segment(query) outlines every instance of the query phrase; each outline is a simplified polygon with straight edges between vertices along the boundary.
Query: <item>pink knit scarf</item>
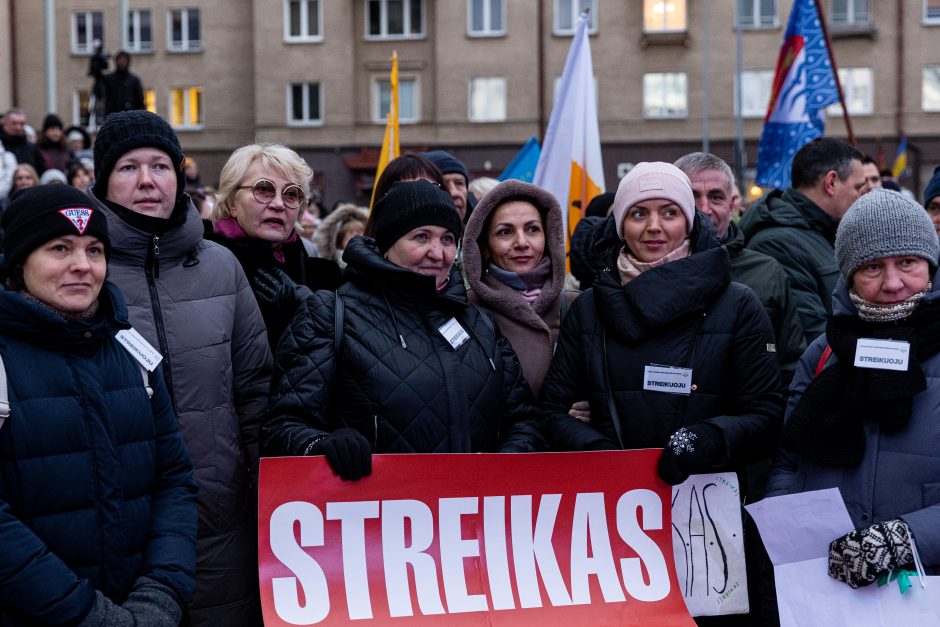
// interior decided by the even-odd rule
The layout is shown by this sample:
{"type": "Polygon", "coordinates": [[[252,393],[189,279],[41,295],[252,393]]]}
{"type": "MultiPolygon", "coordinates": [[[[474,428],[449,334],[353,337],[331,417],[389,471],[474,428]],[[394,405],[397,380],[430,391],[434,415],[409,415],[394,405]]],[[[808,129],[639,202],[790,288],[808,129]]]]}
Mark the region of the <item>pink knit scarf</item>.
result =
{"type": "Polygon", "coordinates": [[[622,248],[617,261],[617,268],[623,285],[627,284],[644,272],[652,268],[660,266],[672,261],[684,258],[690,255],[690,243],[689,239],[685,239],[681,245],[654,262],[641,262],[630,254],[626,246],[622,248]]]}

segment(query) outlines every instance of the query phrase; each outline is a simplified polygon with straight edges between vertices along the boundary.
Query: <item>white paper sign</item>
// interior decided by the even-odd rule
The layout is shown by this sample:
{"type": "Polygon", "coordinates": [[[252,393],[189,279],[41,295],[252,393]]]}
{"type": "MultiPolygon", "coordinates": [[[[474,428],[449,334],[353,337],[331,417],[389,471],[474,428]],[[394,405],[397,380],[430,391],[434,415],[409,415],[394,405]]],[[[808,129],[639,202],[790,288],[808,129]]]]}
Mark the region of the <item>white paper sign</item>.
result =
{"type": "Polygon", "coordinates": [[[465,342],[470,338],[467,333],[455,318],[451,318],[448,322],[441,326],[438,330],[441,334],[455,350],[461,346],[465,342]]]}
{"type": "Polygon", "coordinates": [[[902,371],[907,371],[909,359],[910,344],[904,341],[884,340],[865,338],[859,338],[857,342],[854,366],[863,368],[902,371]]]}
{"type": "Polygon", "coordinates": [[[653,365],[647,365],[644,370],[643,390],[645,390],[687,395],[691,393],[692,369],[653,365]]]}
{"type": "Polygon", "coordinates": [[[672,521],[674,554],[679,586],[691,616],[710,616],[747,613],[749,609],[742,527],[742,518],[738,477],[734,472],[692,475],[682,484],[673,487],[672,521]]]}
{"type": "Polygon", "coordinates": [[[131,329],[118,331],[114,336],[134,358],[151,373],[159,365],[163,358],[162,354],[158,351],[135,330],[131,329]]]}

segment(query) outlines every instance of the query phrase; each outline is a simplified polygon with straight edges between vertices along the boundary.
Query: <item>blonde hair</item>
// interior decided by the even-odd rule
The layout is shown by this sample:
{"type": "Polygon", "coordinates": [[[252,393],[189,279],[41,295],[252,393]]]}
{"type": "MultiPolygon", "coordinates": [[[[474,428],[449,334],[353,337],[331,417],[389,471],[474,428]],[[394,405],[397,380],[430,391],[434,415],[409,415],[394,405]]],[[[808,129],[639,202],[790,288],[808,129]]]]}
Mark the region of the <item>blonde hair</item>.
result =
{"type": "Polygon", "coordinates": [[[258,161],[266,168],[272,168],[289,181],[301,187],[306,198],[310,196],[310,183],[314,173],[304,160],[294,151],[280,144],[249,144],[234,151],[221,170],[219,188],[212,214],[212,222],[231,217],[231,207],[237,188],[249,168],[258,161]]]}

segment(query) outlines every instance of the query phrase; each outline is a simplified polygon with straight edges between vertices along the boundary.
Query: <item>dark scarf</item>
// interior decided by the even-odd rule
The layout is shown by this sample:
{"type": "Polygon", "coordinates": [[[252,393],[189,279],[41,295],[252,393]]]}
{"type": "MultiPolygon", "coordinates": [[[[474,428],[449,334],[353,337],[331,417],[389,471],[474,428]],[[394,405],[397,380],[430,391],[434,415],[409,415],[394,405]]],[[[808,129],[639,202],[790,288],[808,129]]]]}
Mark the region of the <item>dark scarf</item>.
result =
{"type": "Polygon", "coordinates": [[[927,388],[927,382],[921,364],[940,350],[940,300],[920,305],[908,318],[891,323],[865,321],[853,316],[840,316],[829,319],[826,332],[829,344],[838,361],[818,374],[807,387],[784,428],[781,437],[782,446],[818,463],[839,466],[855,466],[862,460],[865,444],[864,421],[877,422],[885,433],[897,432],[906,426],[911,416],[913,397],[927,388]],[[859,338],[887,339],[911,342],[908,370],[904,372],[854,367],[856,345],[859,338]]]}

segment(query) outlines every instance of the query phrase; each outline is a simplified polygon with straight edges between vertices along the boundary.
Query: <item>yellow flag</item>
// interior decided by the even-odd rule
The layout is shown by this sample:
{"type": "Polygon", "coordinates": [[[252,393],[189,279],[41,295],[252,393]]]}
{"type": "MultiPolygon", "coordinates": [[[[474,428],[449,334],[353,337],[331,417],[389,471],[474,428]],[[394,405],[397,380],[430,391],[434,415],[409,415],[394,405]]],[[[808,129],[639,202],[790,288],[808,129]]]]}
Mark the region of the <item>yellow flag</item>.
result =
{"type": "Polygon", "coordinates": [[[399,113],[398,60],[397,51],[393,51],[392,60],[392,67],[390,77],[390,101],[386,127],[381,151],[377,167],[370,205],[370,209],[375,202],[375,188],[380,176],[390,161],[398,157],[400,153],[399,130],[399,113]]]}

